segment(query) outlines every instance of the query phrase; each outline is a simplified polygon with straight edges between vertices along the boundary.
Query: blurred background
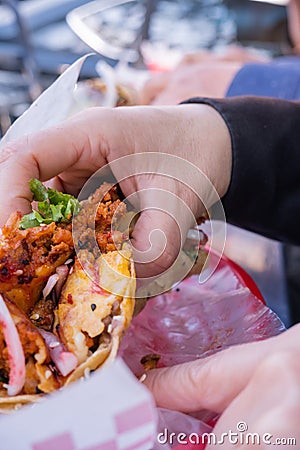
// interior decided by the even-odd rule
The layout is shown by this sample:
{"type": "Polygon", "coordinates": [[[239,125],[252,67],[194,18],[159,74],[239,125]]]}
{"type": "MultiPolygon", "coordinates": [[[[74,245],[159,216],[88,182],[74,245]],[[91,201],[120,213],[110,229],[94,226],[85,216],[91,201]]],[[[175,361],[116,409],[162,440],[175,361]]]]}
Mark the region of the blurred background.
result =
{"type": "Polygon", "coordinates": [[[264,54],[277,56],[289,53],[290,48],[284,0],[270,3],[245,0],[141,0],[132,1],[124,0],[98,0],[91,2],[84,0],[0,0],[0,127],[3,134],[10,122],[22,112],[32,100],[60,74],[66,66],[93,49],[96,55],[88,59],[83,68],[82,77],[97,77],[95,66],[99,59],[103,59],[113,66],[120,60],[130,63],[133,67],[142,69],[156,60],[172,61],[178,54],[203,49],[220,49],[232,43],[256,49],[264,54]]]}
{"type": "MultiPolygon", "coordinates": [[[[97,63],[104,61],[113,68],[119,62],[128,65],[138,73],[144,73],[150,70],[166,70],[173,67],[183,54],[203,49],[220,52],[230,44],[237,44],[260,54],[272,57],[292,54],[292,49],[287,27],[286,0],[280,0],[267,2],[246,0],[96,0],[92,2],[84,0],[0,0],[0,138],[10,125],[65,68],[81,56],[92,51],[94,55],[85,62],[81,75],[81,80],[98,77],[97,63]]],[[[252,275],[269,304],[279,315],[287,326],[300,319],[298,303],[293,300],[299,291],[295,261],[300,260],[297,249],[291,248],[284,250],[280,244],[230,226],[226,249],[226,254],[243,266],[252,275]]]]}

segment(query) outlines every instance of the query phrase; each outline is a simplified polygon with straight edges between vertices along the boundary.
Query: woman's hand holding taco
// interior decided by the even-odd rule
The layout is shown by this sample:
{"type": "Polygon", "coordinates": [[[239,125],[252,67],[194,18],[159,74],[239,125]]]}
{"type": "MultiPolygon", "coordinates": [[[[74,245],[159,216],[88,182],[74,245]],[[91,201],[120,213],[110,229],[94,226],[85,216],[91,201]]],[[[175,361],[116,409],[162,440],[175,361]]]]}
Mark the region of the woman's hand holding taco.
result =
{"type": "MultiPolygon", "coordinates": [[[[175,155],[187,160],[203,171],[211,181],[220,197],[224,195],[229,185],[231,169],[231,149],[229,133],[225,124],[218,113],[207,105],[182,105],[178,107],[147,108],[143,107],[118,108],[111,110],[102,108],[87,110],[60,126],[28,136],[10,144],[2,150],[0,158],[0,187],[1,193],[0,218],[2,226],[11,212],[18,210],[24,213],[29,212],[32,195],[28,186],[28,180],[35,178],[45,181],[52,179],[52,184],[57,189],[76,195],[89,177],[106,164],[130,154],[155,152],[175,155]]],[[[173,179],[149,174],[132,177],[120,183],[125,197],[137,191],[146,190],[142,203],[143,211],[135,227],[132,239],[135,248],[141,251],[147,250],[149,246],[148,236],[155,230],[160,229],[165,234],[167,245],[162,255],[148,264],[137,265],[137,276],[147,276],[159,273],[169,266],[177,256],[180,244],[179,231],[185,234],[191,224],[185,213],[178,214],[176,222],[167,214],[160,210],[154,210],[157,192],[153,188],[171,191],[183,200],[196,218],[204,213],[203,207],[197,196],[189,189],[173,179]]],[[[157,240],[153,239],[151,250],[154,256],[150,260],[161,253],[161,248],[155,248],[157,240]]],[[[122,177],[122,173],[117,173],[116,178],[122,177]]],[[[158,161],[157,170],[162,169],[158,161]]]]}

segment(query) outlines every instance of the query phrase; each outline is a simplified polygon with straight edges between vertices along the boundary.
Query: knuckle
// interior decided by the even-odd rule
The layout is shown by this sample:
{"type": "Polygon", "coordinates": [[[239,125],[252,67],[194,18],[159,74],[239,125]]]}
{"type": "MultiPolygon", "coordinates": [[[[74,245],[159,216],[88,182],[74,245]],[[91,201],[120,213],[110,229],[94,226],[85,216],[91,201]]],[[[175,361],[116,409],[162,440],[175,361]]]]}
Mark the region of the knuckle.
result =
{"type": "Polygon", "coordinates": [[[6,163],[8,161],[13,157],[15,156],[17,152],[17,148],[15,147],[11,144],[10,144],[3,148],[0,154],[0,164],[6,163]]]}
{"type": "Polygon", "coordinates": [[[290,369],[299,363],[295,359],[295,352],[287,350],[284,351],[276,351],[270,355],[266,357],[266,359],[261,363],[260,367],[263,372],[276,371],[283,372],[288,368],[290,369]]]}
{"type": "Polygon", "coordinates": [[[29,136],[25,136],[16,140],[9,141],[1,150],[0,155],[0,164],[6,163],[17,158],[28,146],[28,142],[29,136]]]}
{"type": "Polygon", "coordinates": [[[253,378],[254,383],[257,383],[262,386],[263,385],[268,386],[273,389],[280,389],[284,388],[285,392],[285,396],[287,399],[291,398],[297,398],[300,404],[300,387],[299,383],[300,369],[300,362],[297,353],[291,350],[286,350],[284,351],[276,351],[271,355],[267,356],[266,359],[259,364],[253,378]]]}
{"type": "Polygon", "coordinates": [[[221,352],[220,354],[211,356],[207,358],[198,360],[190,369],[188,373],[188,382],[191,390],[196,396],[195,400],[204,408],[209,410],[218,412],[224,409],[224,407],[228,405],[231,395],[231,391],[227,389],[227,384],[225,379],[223,384],[221,382],[223,370],[223,357],[220,358],[221,352]]]}

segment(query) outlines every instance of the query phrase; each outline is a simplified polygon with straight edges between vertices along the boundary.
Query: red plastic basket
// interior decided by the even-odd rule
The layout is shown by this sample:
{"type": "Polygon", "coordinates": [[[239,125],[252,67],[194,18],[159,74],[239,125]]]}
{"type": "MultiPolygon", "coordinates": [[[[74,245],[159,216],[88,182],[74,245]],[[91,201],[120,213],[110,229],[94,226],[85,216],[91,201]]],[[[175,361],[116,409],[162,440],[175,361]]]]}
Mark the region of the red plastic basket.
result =
{"type": "MultiPolygon", "coordinates": [[[[266,303],[258,287],[250,275],[242,268],[236,263],[223,254],[220,258],[220,253],[214,249],[210,248],[209,250],[210,254],[210,258],[216,258],[220,259],[218,266],[220,269],[228,265],[232,271],[241,283],[246,287],[260,300],[265,304],[266,303]]],[[[173,447],[173,450],[204,450],[207,444],[196,444],[188,443],[186,444],[179,444],[175,447],[173,447]]],[[[214,423],[209,425],[214,426],[214,423]]]]}

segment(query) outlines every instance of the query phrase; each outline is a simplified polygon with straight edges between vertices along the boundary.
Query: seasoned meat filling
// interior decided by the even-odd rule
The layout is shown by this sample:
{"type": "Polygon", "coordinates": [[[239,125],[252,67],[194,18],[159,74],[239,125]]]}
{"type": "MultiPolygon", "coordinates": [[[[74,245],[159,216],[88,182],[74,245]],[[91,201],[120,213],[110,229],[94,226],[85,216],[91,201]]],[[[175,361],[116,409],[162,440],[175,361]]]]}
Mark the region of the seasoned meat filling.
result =
{"type": "Polygon", "coordinates": [[[94,246],[94,233],[101,252],[105,253],[119,249],[124,241],[128,237],[118,231],[112,231],[112,225],[121,217],[126,213],[126,205],[119,198],[116,186],[112,187],[107,183],[105,183],[87,200],[82,203],[83,208],[76,217],[77,237],[75,238],[77,247],[81,250],[87,250],[96,256],[94,246]],[[99,205],[95,216],[95,207],[98,203],[99,205]]]}
{"type": "Polygon", "coordinates": [[[0,293],[5,293],[8,298],[16,303],[27,314],[39,299],[42,291],[50,275],[55,273],[56,268],[64,263],[74,251],[74,247],[71,230],[71,225],[59,226],[53,222],[48,225],[22,230],[18,229],[21,217],[21,213],[17,213],[12,216],[7,224],[3,227],[0,239],[0,293]]]}

